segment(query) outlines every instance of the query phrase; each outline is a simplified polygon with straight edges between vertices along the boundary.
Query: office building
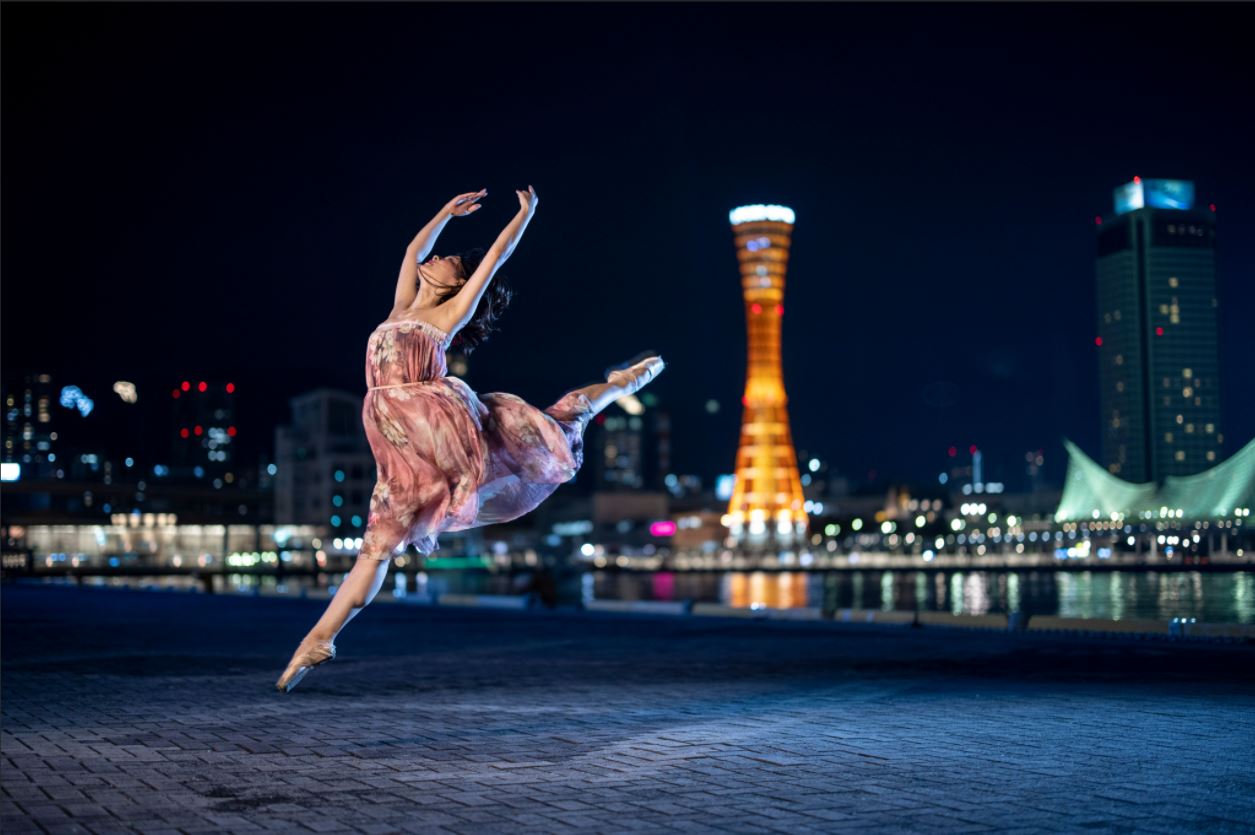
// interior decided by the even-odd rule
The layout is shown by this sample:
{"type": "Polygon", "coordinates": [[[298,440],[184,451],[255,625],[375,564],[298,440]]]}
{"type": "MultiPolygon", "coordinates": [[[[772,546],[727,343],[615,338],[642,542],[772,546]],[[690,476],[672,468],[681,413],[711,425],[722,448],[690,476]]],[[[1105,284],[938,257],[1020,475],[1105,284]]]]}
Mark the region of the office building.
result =
{"type": "Polygon", "coordinates": [[[1097,219],[1097,348],[1099,364],[1103,467],[1126,482],[1143,483],[1202,472],[1222,459],[1216,267],[1216,231],[1214,207],[1195,209],[1193,182],[1179,180],[1135,180],[1115,189],[1115,215],[1097,219]]]}

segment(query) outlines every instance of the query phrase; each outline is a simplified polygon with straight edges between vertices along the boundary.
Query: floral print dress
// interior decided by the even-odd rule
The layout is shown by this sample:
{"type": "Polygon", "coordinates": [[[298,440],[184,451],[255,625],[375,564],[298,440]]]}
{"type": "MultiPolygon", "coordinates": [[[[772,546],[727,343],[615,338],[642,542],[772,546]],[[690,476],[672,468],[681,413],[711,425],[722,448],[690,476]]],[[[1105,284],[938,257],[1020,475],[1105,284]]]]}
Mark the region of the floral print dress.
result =
{"type": "Polygon", "coordinates": [[[450,335],[426,321],[384,322],[375,329],[367,342],[366,367],[367,390],[362,413],[364,428],[376,462],[378,477],[372,496],[361,555],[375,559],[390,559],[398,549],[412,542],[423,555],[436,550],[438,533],[512,520],[535,508],[562,484],[574,477],[583,460],[583,433],[593,409],[587,396],[572,391],[544,411],[509,393],[476,394],[461,378],[448,376],[445,357],[450,335]]]}

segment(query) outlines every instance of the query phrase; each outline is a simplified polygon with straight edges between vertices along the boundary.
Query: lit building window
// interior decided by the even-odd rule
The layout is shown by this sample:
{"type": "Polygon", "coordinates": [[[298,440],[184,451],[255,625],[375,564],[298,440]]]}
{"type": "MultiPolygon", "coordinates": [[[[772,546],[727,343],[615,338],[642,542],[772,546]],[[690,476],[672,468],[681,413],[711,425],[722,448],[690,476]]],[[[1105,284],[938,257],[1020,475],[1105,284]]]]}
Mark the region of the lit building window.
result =
{"type": "Polygon", "coordinates": [[[1175,454],[1175,461],[1185,461],[1185,450],[1178,450],[1175,454]]]}
{"type": "Polygon", "coordinates": [[[1214,461],[1216,456],[1214,451],[1210,450],[1206,452],[1206,459],[1209,461],[1214,461]]]}
{"type": "Polygon", "coordinates": [[[1176,288],[1179,286],[1179,282],[1178,278],[1174,276],[1175,277],[1169,277],[1168,283],[1171,288],[1176,288]]]}
{"type": "Polygon", "coordinates": [[[1207,423],[1205,426],[1205,432],[1208,434],[1213,434],[1215,429],[1214,423],[1207,423]]]}
{"type": "Polygon", "coordinates": [[[1164,441],[1167,443],[1173,443],[1174,436],[1172,432],[1167,432],[1164,436],[1164,441]]]}

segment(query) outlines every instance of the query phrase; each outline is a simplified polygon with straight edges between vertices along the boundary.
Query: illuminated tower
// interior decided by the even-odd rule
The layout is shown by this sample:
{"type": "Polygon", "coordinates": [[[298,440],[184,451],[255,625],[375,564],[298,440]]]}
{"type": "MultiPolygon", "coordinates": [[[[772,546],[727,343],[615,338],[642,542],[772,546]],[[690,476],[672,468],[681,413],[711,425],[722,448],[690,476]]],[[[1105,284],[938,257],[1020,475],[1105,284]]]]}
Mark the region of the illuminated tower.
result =
{"type": "Polygon", "coordinates": [[[736,463],[736,480],[724,523],[738,544],[791,546],[805,541],[807,526],[803,492],[790,433],[782,374],[781,339],[785,276],[795,212],[783,206],[754,205],[737,208],[730,213],[745,302],[748,342],[747,377],[743,400],[743,421],[736,463]]]}

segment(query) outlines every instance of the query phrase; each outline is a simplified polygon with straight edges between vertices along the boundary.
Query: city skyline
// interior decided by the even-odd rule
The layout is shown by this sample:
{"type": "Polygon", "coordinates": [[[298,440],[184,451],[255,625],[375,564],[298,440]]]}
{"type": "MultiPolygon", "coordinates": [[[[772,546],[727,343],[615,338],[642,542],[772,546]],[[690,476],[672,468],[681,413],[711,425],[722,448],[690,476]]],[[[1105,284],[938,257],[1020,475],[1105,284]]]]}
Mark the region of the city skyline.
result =
{"type": "Polygon", "coordinates": [[[4,245],[0,250],[0,592],[4,614],[2,831],[827,832],[1234,830],[1251,818],[1255,600],[1255,155],[1247,3],[583,2],[6,3],[0,30],[4,245]]]}
{"type": "MultiPolygon", "coordinates": [[[[697,9],[641,10],[640,21],[590,47],[543,35],[531,67],[540,94],[502,98],[483,119],[470,103],[504,77],[511,56],[508,8],[484,29],[483,58],[429,100],[399,113],[406,140],[395,135],[393,109],[415,77],[457,54],[453,42],[335,79],[321,73],[299,84],[310,43],[333,43],[347,59],[422,23],[456,31],[470,21],[458,8],[309,10],[286,39],[283,11],[233,9],[203,20],[195,9],[84,10],[67,35],[48,10],[14,6],[8,18],[25,37],[6,35],[5,68],[40,82],[6,90],[10,204],[5,254],[4,369],[72,377],[209,376],[241,380],[242,431],[285,421],[288,398],[320,386],[359,391],[364,337],[384,315],[396,255],[430,208],[467,186],[489,185],[483,216],[448,233],[452,249],[488,240],[501,208],[492,201],[521,178],[535,182],[547,203],[507,274],[519,294],[493,341],[470,358],[468,377],[477,388],[551,399],[560,380],[593,378],[601,366],[648,345],[668,356],[672,372],[657,387],[672,413],[675,472],[730,473],[740,415],[741,366],[744,337],[724,224],[729,207],[754,202],[785,202],[799,212],[784,362],[795,444],[855,479],[926,481],[949,467],[946,448],[980,446],[989,480],[1013,481],[1026,451],[1044,449],[1048,482],[1062,481],[1064,435],[1098,455],[1099,417],[1093,317],[1094,215],[1105,212],[1111,189],[1135,176],[1192,178],[1203,203],[1217,203],[1221,362],[1227,452],[1255,434],[1254,371],[1243,361],[1240,324],[1253,306],[1252,194],[1247,128],[1235,107],[1247,58],[1217,20],[1233,12],[1212,6],[1196,25],[1155,7],[1138,10],[1148,43],[1180,38],[1180,65],[1208,65],[1208,85],[1196,85],[1168,62],[1150,61],[1118,102],[1099,83],[1123,21],[1117,9],[915,9],[905,23],[890,8],[796,7],[783,16],[800,41],[780,79],[733,61],[735,32],[748,25],[784,25],[735,6],[714,21],[697,9]],[[700,31],[686,46],[685,85],[665,84],[678,59],[640,60],[642,41],[669,55],[678,31],[700,31]],[[736,125],[762,111],[782,127],[771,153],[758,153],[736,125]],[[887,64],[875,49],[821,35],[836,30],[899,38],[887,64]],[[206,27],[193,43],[150,37],[170,22],[206,27]],[[601,98],[566,107],[581,87],[571,63],[599,84],[601,98]],[[239,66],[209,60],[206,43],[233,43],[239,66]],[[1042,34],[1018,56],[1007,40],[1025,24],[1042,34]],[[67,286],[94,314],[61,312],[67,286]],[[1144,116],[1170,103],[1174,114],[1147,131],[1144,116]],[[511,140],[513,118],[541,138],[511,140]],[[606,326],[593,315],[610,305],[624,315],[606,326]],[[264,66],[275,73],[251,88],[248,80],[264,66]],[[1002,102],[993,117],[976,100],[1002,102]]],[[[572,8],[567,32],[601,18],[590,8],[572,8]]]]}

